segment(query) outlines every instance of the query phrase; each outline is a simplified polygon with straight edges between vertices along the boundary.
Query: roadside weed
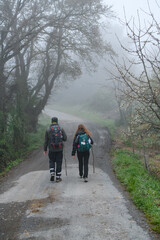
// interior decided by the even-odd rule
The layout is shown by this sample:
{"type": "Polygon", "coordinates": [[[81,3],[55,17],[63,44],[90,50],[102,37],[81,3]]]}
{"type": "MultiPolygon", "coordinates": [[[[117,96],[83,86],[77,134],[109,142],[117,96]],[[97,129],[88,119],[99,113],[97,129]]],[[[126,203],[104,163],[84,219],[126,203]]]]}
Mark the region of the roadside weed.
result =
{"type": "Polygon", "coordinates": [[[13,167],[17,166],[20,162],[24,160],[27,154],[33,150],[36,149],[40,148],[43,144],[44,139],[44,135],[46,127],[41,125],[39,125],[36,133],[28,133],[26,137],[26,145],[22,148],[19,149],[19,152],[18,150],[13,158],[13,153],[12,155],[10,154],[12,157],[8,158],[7,164],[5,168],[0,172],[0,176],[2,176],[6,173],[13,167]]]}
{"type": "Polygon", "coordinates": [[[138,159],[137,155],[134,154],[129,151],[125,150],[117,150],[114,154],[113,161],[114,169],[116,174],[118,178],[121,182],[126,188],[126,189],[130,194],[131,197],[133,201],[139,209],[143,211],[148,221],[151,225],[152,230],[156,231],[156,232],[160,233],[160,184],[159,180],[150,175],[149,174],[144,167],[141,161],[138,159]]]}

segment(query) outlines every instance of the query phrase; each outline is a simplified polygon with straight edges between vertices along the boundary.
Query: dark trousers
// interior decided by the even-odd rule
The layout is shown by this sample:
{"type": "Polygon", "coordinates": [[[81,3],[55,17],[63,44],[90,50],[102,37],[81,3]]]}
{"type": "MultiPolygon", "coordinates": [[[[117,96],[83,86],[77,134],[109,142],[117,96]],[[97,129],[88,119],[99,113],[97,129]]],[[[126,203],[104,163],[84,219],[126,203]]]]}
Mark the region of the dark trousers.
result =
{"type": "Polygon", "coordinates": [[[50,172],[51,174],[55,174],[56,171],[56,178],[60,178],[62,169],[62,168],[63,152],[61,151],[59,152],[49,152],[48,157],[49,155],[49,164],[50,172]]]}
{"type": "Polygon", "coordinates": [[[77,150],[77,154],[79,163],[79,175],[82,176],[84,177],[82,178],[87,178],[88,176],[88,169],[89,157],[90,153],[89,151],[85,152],[78,152],[77,150]]]}

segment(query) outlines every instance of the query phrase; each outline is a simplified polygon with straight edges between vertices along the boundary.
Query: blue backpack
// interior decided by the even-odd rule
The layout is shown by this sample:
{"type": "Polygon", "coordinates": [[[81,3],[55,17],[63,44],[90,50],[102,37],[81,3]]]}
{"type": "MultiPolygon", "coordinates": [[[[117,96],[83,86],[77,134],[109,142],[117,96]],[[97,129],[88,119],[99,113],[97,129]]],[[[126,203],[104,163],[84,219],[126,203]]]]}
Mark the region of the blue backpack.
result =
{"type": "Polygon", "coordinates": [[[80,152],[84,152],[89,151],[90,147],[91,149],[91,144],[89,143],[89,139],[86,133],[84,134],[79,135],[78,144],[78,151],[80,152]]]}

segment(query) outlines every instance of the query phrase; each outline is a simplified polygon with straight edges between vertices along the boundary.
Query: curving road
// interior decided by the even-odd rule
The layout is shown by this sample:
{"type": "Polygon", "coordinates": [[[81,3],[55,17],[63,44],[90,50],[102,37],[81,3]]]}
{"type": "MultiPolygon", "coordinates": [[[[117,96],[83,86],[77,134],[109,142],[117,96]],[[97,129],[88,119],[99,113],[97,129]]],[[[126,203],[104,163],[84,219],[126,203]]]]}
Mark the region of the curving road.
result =
{"type": "Polygon", "coordinates": [[[93,132],[94,145],[95,173],[93,173],[93,155],[90,156],[89,179],[89,183],[85,183],[78,176],[78,167],[77,160],[71,159],[71,153],[73,136],[76,128],[79,123],[84,123],[81,119],[68,115],[63,114],[56,111],[46,110],[46,113],[51,116],[54,114],[60,119],[60,123],[64,128],[68,136],[68,140],[65,145],[65,157],[67,160],[67,177],[66,175],[64,162],[63,165],[63,174],[62,172],[63,181],[59,183],[49,182],[48,158],[43,156],[43,149],[36,150],[22,163],[1,180],[0,189],[0,239],[5,240],[63,240],[151,240],[160,239],[160,238],[149,231],[149,227],[141,214],[130,201],[127,195],[117,181],[112,171],[108,153],[111,146],[111,141],[108,131],[92,123],[85,122],[86,126],[93,132]]]}

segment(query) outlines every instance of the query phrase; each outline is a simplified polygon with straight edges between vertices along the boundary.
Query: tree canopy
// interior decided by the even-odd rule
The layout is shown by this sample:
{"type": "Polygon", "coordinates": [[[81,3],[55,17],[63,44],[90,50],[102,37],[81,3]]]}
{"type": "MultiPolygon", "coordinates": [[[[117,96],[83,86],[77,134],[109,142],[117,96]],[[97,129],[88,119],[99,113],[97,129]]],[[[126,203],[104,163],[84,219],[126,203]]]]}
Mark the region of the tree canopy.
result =
{"type": "Polygon", "coordinates": [[[10,140],[14,145],[19,146],[24,142],[25,132],[36,130],[39,115],[46,105],[52,90],[57,82],[61,79],[77,78],[82,73],[82,65],[89,69],[96,63],[96,56],[102,56],[104,53],[112,51],[110,45],[104,41],[101,33],[102,17],[108,18],[112,17],[111,7],[107,5],[105,7],[102,0],[42,0],[0,0],[0,43],[1,41],[0,55],[0,144],[2,149],[4,140],[7,135],[8,127],[12,125],[10,140]]]}

